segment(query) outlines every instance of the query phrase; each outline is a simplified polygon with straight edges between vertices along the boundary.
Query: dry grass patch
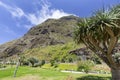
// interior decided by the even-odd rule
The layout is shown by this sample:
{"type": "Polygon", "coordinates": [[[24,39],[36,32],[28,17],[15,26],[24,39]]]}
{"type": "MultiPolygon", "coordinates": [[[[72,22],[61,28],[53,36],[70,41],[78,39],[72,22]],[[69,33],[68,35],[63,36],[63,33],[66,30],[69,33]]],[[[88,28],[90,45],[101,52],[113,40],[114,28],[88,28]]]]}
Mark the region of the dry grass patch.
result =
{"type": "Polygon", "coordinates": [[[110,69],[107,65],[103,64],[104,65],[97,65],[92,68],[92,70],[99,71],[107,72],[110,73],[110,69]]]}

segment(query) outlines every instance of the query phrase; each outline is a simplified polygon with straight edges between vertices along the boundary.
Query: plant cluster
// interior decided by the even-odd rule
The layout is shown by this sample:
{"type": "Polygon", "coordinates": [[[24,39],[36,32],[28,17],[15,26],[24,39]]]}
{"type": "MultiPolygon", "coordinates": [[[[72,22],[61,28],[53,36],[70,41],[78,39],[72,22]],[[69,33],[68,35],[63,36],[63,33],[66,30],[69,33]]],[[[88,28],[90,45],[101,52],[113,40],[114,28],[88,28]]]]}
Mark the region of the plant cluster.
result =
{"type": "Polygon", "coordinates": [[[89,60],[85,60],[87,61],[80,61],[76,64],[78,65],[77,68],[78,66],[77,70],[80,71],[82,71],[88,73],[92,68],[92,66],[93,68],[95,64],[93,64],[95,63],[89,60]]]}

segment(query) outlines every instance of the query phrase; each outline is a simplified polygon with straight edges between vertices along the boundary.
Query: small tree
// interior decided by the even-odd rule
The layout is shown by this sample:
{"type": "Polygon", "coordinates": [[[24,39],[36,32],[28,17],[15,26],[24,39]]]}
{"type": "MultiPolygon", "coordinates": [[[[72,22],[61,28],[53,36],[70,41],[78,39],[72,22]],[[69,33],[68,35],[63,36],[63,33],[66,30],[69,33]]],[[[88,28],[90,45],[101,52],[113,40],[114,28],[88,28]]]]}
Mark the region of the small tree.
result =
{"type": "Polygon", "coordinates": [[[115,46],[117,45],[120,35],[120,5],[118,5],[106,11],[105,10],[101,11],[103,10],[97,12],[94,16],[88,19],[84,19],[80,21],[80,24],[79,22],[78,26],[75,31],[75,40],[78,44],[82,42],[88,47],[96,54],[111,68],[112,76],[112,80],[120,80],[120,63],[114,59],[119,57],[114,57],[116,54],[117,53],[113,50],[115,50],[115,46]]]}

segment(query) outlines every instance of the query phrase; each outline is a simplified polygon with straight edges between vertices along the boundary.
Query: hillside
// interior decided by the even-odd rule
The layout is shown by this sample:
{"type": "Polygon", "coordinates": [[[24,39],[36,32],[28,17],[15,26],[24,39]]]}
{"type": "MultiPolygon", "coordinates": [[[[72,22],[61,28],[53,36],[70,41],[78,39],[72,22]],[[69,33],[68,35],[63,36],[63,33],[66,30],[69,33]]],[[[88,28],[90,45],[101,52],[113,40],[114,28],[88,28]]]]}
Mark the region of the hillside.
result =
{"type": "Polygon", "coordinates": [[[39,47],[44,47],[49,45],[64,44],[72,41],[73,40],[72,36],[73,38],[73,31],[76,25],[76,24],[80,19],[80,18],[73,16],[65,16],[67,17],[63,17],[59,19],[49,19],[47,20],[43,23],[33,27],[22,37],[16,40],[6,43],[2,45],[0,45],[0,57],[3,58],[1,57],[6,57],[11,56],[18,53],[23,53],[25,50],[39,47]]]}

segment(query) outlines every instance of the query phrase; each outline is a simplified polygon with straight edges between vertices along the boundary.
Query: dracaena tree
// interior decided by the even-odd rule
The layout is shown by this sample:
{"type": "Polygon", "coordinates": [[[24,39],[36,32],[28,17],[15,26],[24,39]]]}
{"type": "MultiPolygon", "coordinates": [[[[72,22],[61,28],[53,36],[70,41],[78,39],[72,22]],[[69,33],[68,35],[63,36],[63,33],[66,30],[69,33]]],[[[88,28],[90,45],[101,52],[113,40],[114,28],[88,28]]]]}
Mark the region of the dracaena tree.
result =
{"type": "Polygon", "coordinates": [[[78,24],[78,26],[75,30],[74,34],[75,34],[74,38],[77,43],[78,44],[82,42],[96,54],[111,68],[112,78],[112,80],[120,80],[120,53],[117,53],[113,50],[115,50],[115,46],[117,45],[119,41],[118,42],[120,35],[120,5],[118,5],[108,10],[103,10],[99,11],[94,15],[91,17],[86,19],[82,19],[78,24]],[[119,55],[116,57],[114,56],[119,55]]]}

